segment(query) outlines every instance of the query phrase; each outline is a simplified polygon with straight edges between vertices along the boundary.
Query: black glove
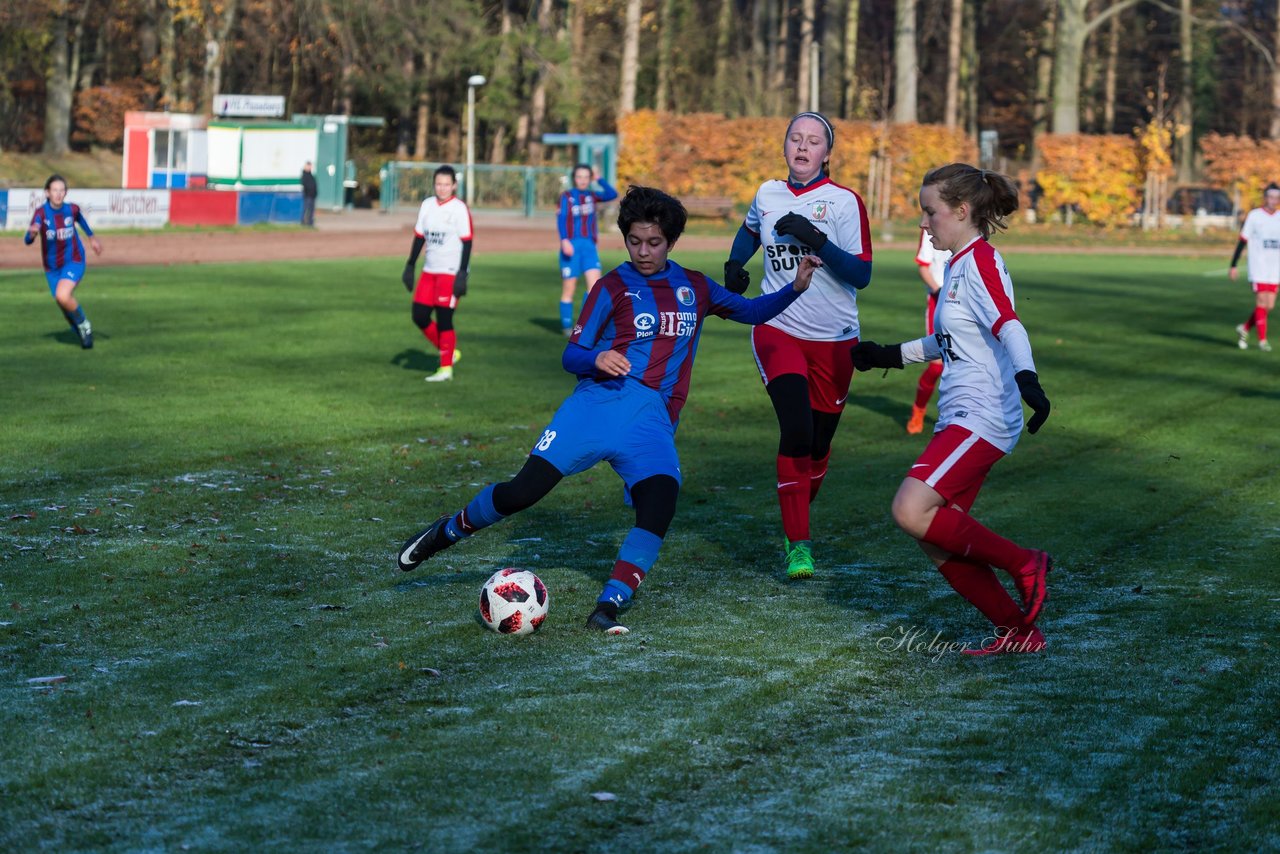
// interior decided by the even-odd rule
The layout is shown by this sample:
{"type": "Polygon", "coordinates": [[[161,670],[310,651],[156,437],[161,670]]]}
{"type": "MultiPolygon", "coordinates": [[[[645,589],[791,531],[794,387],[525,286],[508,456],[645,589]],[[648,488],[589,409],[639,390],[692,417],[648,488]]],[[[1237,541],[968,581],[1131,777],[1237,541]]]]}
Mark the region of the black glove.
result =
{"type": "Polygon", "coordinates": [[[750,275],[740,262],[730,259],[724,264],[724,284],[727,289],[736,294],[743,294],[748,288],[750,284],[750,275]]]}
{"type": "Polygon", "coordinates": [[[875,368],[903,368],[903,362],[901,352],[901,344],[885,346],[879,345],[871,341],[861,341],[851,349],[851,357],[854,368],[861,372],[867,371],[875,368]]]}
{"type": "Polygon", "coordinates": [[[407,291],[412,293],[414,286],[413,278],[414,280],[415,265],[412,263],[406,263],[402,275],[402,281],[407,291]]]}
{"type": "Polygon", "coordinates": [[[1032,434],[1036,433],[1047,419],[1050,413],[1051,405],[1040,384],[1036,372],[1029,370],[1016,372],[1015,377],[1022,399],[1033,410],[1033,414],[1027,425],[1027,431],[1032,434]]]}
{"type": "Polygon", "coordinates": [[[453,297],[458,298],[465,296],[467,292],[468,271],[460,270],[455,276],[453,284],[453,297]]]}
{"type": "Polygon", "coordinates": [[[806,218],[791,211],[777,221],[775,231],[780,235],[788,235],[799,241],[815,253],[819,252],[828,240],[827,235],[817,228],[806,218]]]}

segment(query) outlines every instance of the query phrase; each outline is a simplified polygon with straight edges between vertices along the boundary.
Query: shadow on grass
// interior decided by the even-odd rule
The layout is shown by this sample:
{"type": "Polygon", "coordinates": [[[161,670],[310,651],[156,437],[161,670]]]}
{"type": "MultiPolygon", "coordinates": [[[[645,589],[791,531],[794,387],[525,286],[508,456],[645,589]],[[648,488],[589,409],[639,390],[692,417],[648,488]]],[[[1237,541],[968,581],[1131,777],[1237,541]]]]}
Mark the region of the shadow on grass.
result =
{"type": "MultiPolygon", "coordinates": [[[[61,330],[62,331],[45,333],[42,337],[66,345],[72,345],[79,349],[80,345],[80,339],[76,332],[67,327],[61,330]]],[[[96,342],[99,341],[109,340],[110,336],[95,331],[93,336],[96,342]]]]}
{"type": "Polygon", "coordinates": [[[406,349],[392,357],[390,364],[401,367],[406,370],[419,373],[430,372],[434,371],[439,365],[438,357],[432,357],[422,350],[406,349]]]}
{"type": "Polygon", "coordinates": [[[851,389],[848,405],[850,409],[863,409],[887,417],[905,424],[910,415],[912,403],[910,398],[901,398],[876,395],[859,394],[855,378],[855,384],[851,389]]]}
{"type": "Polygon", "coordinates": [[[551,333],[562,336],[563,332],[559,322],[557,319],[542,317],[530,318],[529,323],[551,333]]]}
{"type": "Polygon", "coordinates": [[[1162,330],[1156,334],[1166,338],[1189,341],[1208,344],[1221,349],[1239,349],[1234,330],[1229,330],[1223,335],[1208,335],[1183,331],[1162,330]]]}

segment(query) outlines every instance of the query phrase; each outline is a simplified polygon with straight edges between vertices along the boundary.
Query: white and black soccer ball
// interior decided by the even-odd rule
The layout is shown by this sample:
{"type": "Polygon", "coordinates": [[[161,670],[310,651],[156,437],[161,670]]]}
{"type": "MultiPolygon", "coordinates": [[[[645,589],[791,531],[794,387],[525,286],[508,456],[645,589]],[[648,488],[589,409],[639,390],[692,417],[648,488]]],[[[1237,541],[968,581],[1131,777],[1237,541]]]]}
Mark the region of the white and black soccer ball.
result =
{"type": "Polygon", "coordinates": [[[539,628],[547,616],[549,604],[549,596],[546,586],[533,572],[514,568],[507,568],[496,571],[484,584],[479,595],[479,613],[484,624],[492,630],[501,634],[518,635],[532,633],[539,628]]]}

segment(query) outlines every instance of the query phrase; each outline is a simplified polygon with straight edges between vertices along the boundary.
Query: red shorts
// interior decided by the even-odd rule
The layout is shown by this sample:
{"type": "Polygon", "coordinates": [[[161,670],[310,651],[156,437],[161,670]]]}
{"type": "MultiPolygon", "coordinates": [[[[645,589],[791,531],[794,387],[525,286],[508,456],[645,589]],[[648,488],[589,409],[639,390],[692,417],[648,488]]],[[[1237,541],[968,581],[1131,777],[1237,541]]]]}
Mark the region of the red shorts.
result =
{"type": "Polygon", "coordinates": [[[926,448],[909,471],[908,476],[920,480],[940,494],[952,506],[965,512],[969,512],[990,469],[1005,454],[993,445],[965,428],[952,425],[935,434],[926,448]]]}
{"type": "Polygon", "coordinates": [[[420,276],[417,287],[414,293],[413,302],[426,305],[447,308],[456,308],[457,300],[453,293],[455,274],[437,273],[429,273],[424,271],[420,276]]]}
{"type": "Polygon", "coordinates": [[[1255,293],[1275,293],[1280,292],[1280,284],[1253,283],[1253,289],[1255,293]]]}
{"type": "Polygon", "coordinates": [[[766,385],[783,374],[799,374],[807,379],[811,406],[813,410],[830,413],[842,413],[848,395],[853,369],[850,353],[851,347],[858,342],[857,338],[840,341],[813,341],[794,337],[772,326],[761,325],[753,327],[752,342],[755,358],[763,381],[766,385]]]}

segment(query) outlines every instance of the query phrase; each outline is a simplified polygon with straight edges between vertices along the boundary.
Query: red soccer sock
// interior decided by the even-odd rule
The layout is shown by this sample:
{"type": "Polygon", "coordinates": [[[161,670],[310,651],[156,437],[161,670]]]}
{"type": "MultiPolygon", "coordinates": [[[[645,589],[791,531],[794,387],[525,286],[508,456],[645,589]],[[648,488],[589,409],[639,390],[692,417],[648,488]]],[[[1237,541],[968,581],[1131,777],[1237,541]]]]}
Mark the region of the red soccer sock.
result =
{"type": "Polygon", "coordinates": [[[452,330],[439,332],[440,367],[452,367],[453,359],[456,341],[456,333],[452,330]]]}
{"type": "Polygon", "coordinates": [[[993,571],[989,567],[953,556],[939,567],[939,571],[959,594],[972,604],[997,628],[1010,629],[1023,627],[1023,615],[1019,607],[1001,584],[993,571]]]}
{"type": "Polygon", "coordinates": [[[1260,306],[1255,308],[1254,321],[1254,325],[1257,330],[1257,334],[1259,341],[1263,341],[1267,340],[1267,324],[1268,310],[1260,306]]]}
{"type": "Polygon", "coordinates": [[[938,508],[923,540],[957,556],[979,564],[994,566],[1011,573],[1033,557],[1035,553],[991,531],[967,514],[949,507],[938,508]]]}
{"type": "Polygon", "coordinates": [[[432,345],[439,348],[440,340],[436,324],[433,320],[427,327],[422,330],[423,334],[432,345]]]}
{"type": "Polygon", "coordinates": [[[931,362],[927,365],[918,382],[915,403],[916,408],[923,409],[928,405],[929,401],[935,390],[943,369],[943,364],[931,362]]]}
{"type": "Polygon", "coordinates": [[[830,450],[822,459],[811,460],[809,478],[809,499],[810,505],[815,500],[827,473],[830,456],[830,450]]]}
{"type": "Polygon", "coordinates": [[[809,497],[811,488],[810,477],[811,461],[809,457],[788,457],[780,455],[777,458],[777,469],[778,495],[785,535],[790,542],[810,539],[809,522],[809,497]]]}

